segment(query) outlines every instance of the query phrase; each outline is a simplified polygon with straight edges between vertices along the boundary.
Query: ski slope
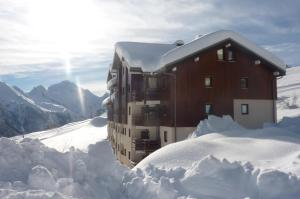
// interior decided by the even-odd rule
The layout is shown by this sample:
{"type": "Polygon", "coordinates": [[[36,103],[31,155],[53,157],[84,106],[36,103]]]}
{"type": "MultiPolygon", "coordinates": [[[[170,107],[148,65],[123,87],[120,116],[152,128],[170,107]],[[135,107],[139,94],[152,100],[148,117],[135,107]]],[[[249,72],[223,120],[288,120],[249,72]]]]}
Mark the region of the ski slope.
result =
{"type": "MultiPolygon", "coordinates": [[[[47,146],[51,148],[55,148],[57,150],[61,152],[66,152],[72,147],[79,149],[86,152],[88,148],[88,145],[93,144],[102,140],[106,139],[107,135],[106,118],[100,117],[95,117],[95,118],[82,121],[78,122],[70,123],[61,127],[45,131],[35,132],[30,134],[26,134],[24,138],[38,139],[47,146]]],[[[17,136],[12,139],[19,141],[23,139],[23,136],[17,136]]]]}

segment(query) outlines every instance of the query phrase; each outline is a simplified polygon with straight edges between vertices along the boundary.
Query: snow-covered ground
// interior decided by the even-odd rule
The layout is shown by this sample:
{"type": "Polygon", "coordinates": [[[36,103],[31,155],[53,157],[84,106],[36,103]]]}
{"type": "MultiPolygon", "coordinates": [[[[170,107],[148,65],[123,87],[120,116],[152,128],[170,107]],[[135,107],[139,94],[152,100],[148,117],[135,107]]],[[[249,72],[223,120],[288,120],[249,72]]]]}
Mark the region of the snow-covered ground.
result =
{"type": "MultiPolygon", "coordinates": [[[[176,193],[176,197],[189,195],[198,198],[237,199],[241,198],[278,199],[291,199],[300,198],[300,118],[285,119],[276,126],[270,126],[263,129],[251,130],[245,129],[237,124],[229,117],[220,118],[212,116],[206,120],[201,122],[191,138],[187,140],[166,146],[152,153],[135,167],[136,173],[141,172],[142,174],[139,180],[150,185],[148,186],[153,188],[152,182],[166,180],[171,193],[176,193]],[[147,181],[143,178],[147,175],[147,181]]],[[[132,177],[128,181],[132,183],[137,180],[132,177]]],[[[145,191],[150,188],[144,188],[145,191]]]]}
{"type": "Polygon", "coordinates": [[[9,199],[63,199],[67,198],[94,199],[138,199],[142,198],[151,199],[157,198],[170,199],[190,199],[195,198],[204,199],[296,199],[300,198],[300,116],[299,102],[296,96],[300,93],[300,68],[293,68],[288,70],[287,76],[278,82],[278,117],[281,121],[276,125],[267,123],[263,129],[249,130],[240,126],[227,116],[220,118],[213,116],[206,120],[200,122],[197,129],[187,140],[165,146],[150,155],[141,162],[132,170],[121,166],[115,157],[108,141],[104,139],[106,135],[106,127],[101,118],[70,124],[63,127],[47,131],[29,134],[24,140],[20,137],[12,139],[0,138],[0,198],[9,199]],[[94,144],[97,140],[103,140],[94,144]],[[283,116],[294,116],[289,118],[283,116]]]}
{"type": "Polygon", "coordinates": [[[292,117],[296,116],[300,116],[300,67],[292,67],[294,68],[289,68],[287,71],[287,75],[278,81],[278,106],[277,104],[278,112],[278,119],[282,119],[284,116],[288,116],[292,117]]]}
{"type": "MultiPolygon", "coordinates": [[[[38,139],[47,146],[55,149],[61,152],[67,151],[72,147],[79,149],[86,152],[90,144],[94,144],[98,142],[107,138],[107,128],[106,124],[107,122],[106,118],[100,117],[95,118],[86,120],[78,122],[70,123],[61,127],[45,131],[37,132],[25,135],[25,138],[38,139]]],[[[22,136],[17,136],[12,139],[19,140],[23,139],[22,136]]]]}

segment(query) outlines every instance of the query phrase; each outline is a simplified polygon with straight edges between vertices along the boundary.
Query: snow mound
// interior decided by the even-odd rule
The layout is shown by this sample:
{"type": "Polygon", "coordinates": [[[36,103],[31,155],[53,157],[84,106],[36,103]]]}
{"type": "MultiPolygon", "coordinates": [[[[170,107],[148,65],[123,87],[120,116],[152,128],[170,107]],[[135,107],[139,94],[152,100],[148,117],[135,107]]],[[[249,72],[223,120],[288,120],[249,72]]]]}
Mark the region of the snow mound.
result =
{"type": "Polygon", "coordinates": [[[222,132],[232,130],[241,130],[245,129],[241,126],[230,117],[232,116],[226,115],[221,118],[213,115],[209,115],[207,119],[200,121],[200,122],[197,126],[196,130],[194,131],[190,137],[192,138],[199,137],[199,136],[214,132],[222,132]]]}
{"type": "Polygon", "coordinates": [[[139,163],[134,169],[130,175],[123,179],[123,183],[127,188],[127,195],[131,198],[137,198],[147,193],[152,193],[152,199],[159,196],[154,194],[165,194],[165,198],[198,198],[221,199],[239,199],[243,198],[262,199],[294,199],[300,197],[300,136],[299,132],[300,126],[299,118],[285,118],[279,124],[270,126],[266,128],[253,130],[244,128],[235,123],[230,117],[226,116],[221,117],[209,116],[208,119],[201,121],[190,139],[168,145],[158,150],[151,154],[139,163]],[[130,191],[135,189],[143,190],[138,192],[130,191]]]}
{"type": "Polygon", "coordinates": [[[15,141],[5,138],[0,138],[0,198],[11,199],[53,199],[76,198],[88,199],[105,198],[121,198],[121,181],[126,169],[118,164],[112,152],[110,144],[106,141],[99,142],[89,146],[88,154],[71,148],[69,152],[61,153],[53,149],[47,147],[37,140],[25,139],[19,143],[15,141]]]}
{"type": "Polygon", "coordinates": [[[229,162],[225,159],[221,161],[212,156],[208,156],[198,162],[195,162],[190,169],[186,171],[184,177],[181,181],[183,185],[182,185],[188,193],[198,196],[211,196],[219,198],[229,199],[236,198],[243,198],[247,196],[251,196],[254,193],[256,193],[255,186],[255,182],[252,178],[251,172],[245,170],[242,165],[238,162],[229,162]],[[226,193],[226,195],[223,194],[226,193]]]}
{"type": "Polygon", "coordinates": [[[228,199],[254,198],[257,199],[292,199],[299,198],[300,194],[300,178],[295,175],[276,170],[272,170],[268,169],[264,170],[255,169],[253,165],[249,162],[243,163],[237,161],[231,162],[225,159],[221,160],[211,156],[207,156],[202,159],[193,163],[190,168],[177,167],[169,169],[163,168],[159,168],[150,164],[143,169],[137,168],[124,176],[123,180],[126,196],[133,199],[144,198],[193,198],[228,199]]]}
{"type": "Polygon", "coordinates": [[[299,133],[300,131],[300,117],[293,117],[295,118],[289,117],[283,117],[281,121],[277,124],[277,127],[286,129],[290,131],[295,133],[299,133]]]}

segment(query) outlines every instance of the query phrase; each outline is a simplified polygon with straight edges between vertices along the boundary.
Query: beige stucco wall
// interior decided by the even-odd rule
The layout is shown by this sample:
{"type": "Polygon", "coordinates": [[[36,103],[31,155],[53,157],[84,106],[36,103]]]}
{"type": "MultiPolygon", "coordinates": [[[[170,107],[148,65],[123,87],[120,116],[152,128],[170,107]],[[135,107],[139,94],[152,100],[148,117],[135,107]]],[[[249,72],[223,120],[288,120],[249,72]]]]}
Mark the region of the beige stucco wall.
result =
{"type": "Polygon", "coordinates": [[[233,104],[234,102],[234,120],[238,122],[240,124],[248,128],[261,128],[265,122],[275,122],[276,116],[276,108],[274,105],[274,100],[266,100],[246,99],[234,99],[233,104]],[[244,116],[241,112],[241,104],[248,104],[249,108],[249,114],[245,115],[244,116]]]}
{"type": "MultiPolygon", "coordinates": [[[[174,143],[175,141],[175,129],[174,127],[160,126],[160,135],[161,145],[162,147],[171,143],[174,143]],[[164,137],[164,131],[167,131],[167,142],[165,142],[164,137]]],[[[197,127],[177,127],[176,130],[176,142],[181,141],[187,138],[196,128],[197,127]]]]}

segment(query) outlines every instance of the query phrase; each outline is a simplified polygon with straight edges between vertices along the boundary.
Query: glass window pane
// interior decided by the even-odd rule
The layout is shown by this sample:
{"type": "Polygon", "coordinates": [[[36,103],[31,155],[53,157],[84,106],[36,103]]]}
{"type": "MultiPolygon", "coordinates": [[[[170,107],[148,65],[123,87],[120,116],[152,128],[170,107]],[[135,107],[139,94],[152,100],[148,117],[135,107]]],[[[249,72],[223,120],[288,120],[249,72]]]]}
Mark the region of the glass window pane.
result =
{"type": "Polygon", "coordinates": [[[205,112],[206,114],[210,114],[212,111],[212,105],[210,104],[206,104],[205,107],[205,112]]]}
{"type": "Polygon", "coordinates": [[[242,104],[241,107],[241,113],[244,114],[248,114],[249,112],[249,108],[248,104],[242,104]]]}
{"type": "Polygon", "coordinates": [[[241,78],[240,81],[240,85],[242,89],[244,89],[248,88],[248,78],[241,78]]]}
{"type": "Polygon", "coordinates": [[[205,86],[207,87],[211,87],[212,85],[212,78],[210,77],[205,77],[205,86]]]}
{"type": "Polygon", "coordinates": [[[228,59],[229,61],[233,60],[233,53],[230,49],[228,52],[228,59]]]}
{"type": "Polygon", "coordinates": [[[224,49],[221,49],[217,50],[217,56],[218,60],[223,60],[224,59],[223,50],[224,49]]]}

